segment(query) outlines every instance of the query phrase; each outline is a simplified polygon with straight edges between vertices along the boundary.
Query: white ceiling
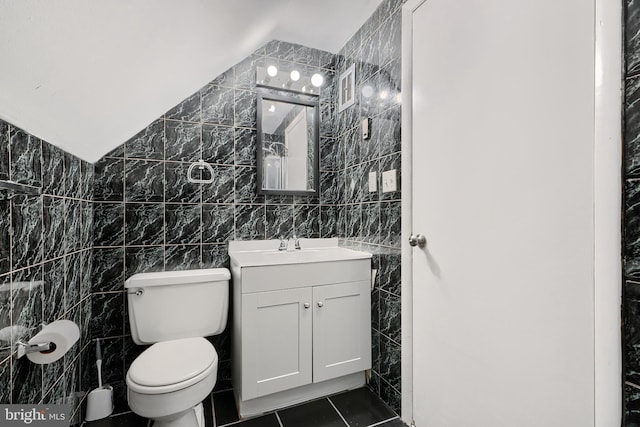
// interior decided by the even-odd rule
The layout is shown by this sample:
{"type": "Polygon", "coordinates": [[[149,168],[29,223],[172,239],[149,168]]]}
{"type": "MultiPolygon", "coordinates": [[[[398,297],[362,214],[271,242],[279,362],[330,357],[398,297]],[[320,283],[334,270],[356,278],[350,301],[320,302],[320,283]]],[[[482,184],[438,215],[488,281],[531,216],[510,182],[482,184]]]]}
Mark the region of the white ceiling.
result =
{"type": "Polygon", "coordinates": [[[270,40],[277,39],[301,44],[336,53],[367,19],[382,0],[18,0],[0,0],[0,118],[5,120],[85,160],[93,162],[128,139],[169,109],[270,40]]]}

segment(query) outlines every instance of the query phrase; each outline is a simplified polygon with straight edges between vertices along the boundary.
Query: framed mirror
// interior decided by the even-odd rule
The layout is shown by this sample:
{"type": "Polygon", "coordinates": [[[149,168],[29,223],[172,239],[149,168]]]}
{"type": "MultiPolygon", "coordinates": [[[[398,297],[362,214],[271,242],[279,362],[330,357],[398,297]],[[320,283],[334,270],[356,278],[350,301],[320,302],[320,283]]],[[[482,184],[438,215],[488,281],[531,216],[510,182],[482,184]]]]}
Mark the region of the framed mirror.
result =
{"type": "Polygon", "coordinates": [[[258,194],[289,195],[318,195],[319,189],[319,104],[317,99],[311,100],[307,97],[293,95],[285,96],[260,92],[257,97],[257,180],[258,194]]]}

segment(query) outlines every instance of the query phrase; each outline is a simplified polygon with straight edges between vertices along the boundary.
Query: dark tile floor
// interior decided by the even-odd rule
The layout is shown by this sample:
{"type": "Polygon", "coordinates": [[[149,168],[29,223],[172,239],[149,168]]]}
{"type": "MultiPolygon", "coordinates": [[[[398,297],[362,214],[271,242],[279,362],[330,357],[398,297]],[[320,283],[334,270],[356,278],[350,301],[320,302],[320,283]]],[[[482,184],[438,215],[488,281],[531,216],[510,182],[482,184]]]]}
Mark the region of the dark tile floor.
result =
{"type": "MultiPolygon", "coordinates": [[[[370,427],[374,426],[391,427],[407,427],[391,409],[366,387],[357,389],[315,400],[299,405],[283,409],[258,417],[240,421],[237,414],[233,392],[230,390],[213,393],[210,399],[205,399],[204,406],[206,427],[220,427],[224,426],[243,427],[370,427]]],[[[102,420],[84,423],[84,427],[146,427],[149,421],[132,413],[125,413],[102,420]]]]}

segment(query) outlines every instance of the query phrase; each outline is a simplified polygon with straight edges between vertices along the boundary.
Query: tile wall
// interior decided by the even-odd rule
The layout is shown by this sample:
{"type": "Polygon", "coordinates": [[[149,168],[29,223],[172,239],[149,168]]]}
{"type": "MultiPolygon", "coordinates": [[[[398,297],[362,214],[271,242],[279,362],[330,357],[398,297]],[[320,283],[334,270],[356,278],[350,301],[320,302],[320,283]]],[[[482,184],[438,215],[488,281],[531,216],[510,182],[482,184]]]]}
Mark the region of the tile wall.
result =
{"type": "MultiPolygon", "coordinates": [[[[124,408],[125,394],[124,377],[130,364],[143,348],[134,344],[130,336],[123,282],[134,273],[195,268],[229,267],[226,242],[235,239],[272,239],[280,236],[331,237],[336,235],[335,229],[327,226],[328,216],[321,218],[321,211],[331,215],[330,223],[334,223],[335,212],[325,210],[319,197],[278,197],[258,195],[256,185],[256,67],[274,64],[281,69],[298,69],[309,75],[319,72],[325,76],[327,84],[320,97],[323,112],[332,113],[332,82],[335,55],[294,44],[272,41],[210,82],[125,143],[108,154],[96,163],[93,289],[93,312],[97,321],[91,324],[91,337],[104,339],[106,380],[116,386],[119,405],[124,408]],[[199,185],[187,182],[187,170],[191,163],[202,158],[213,166],[215,183],[199,185]]],[[[219,354],[218,389],[230,386],[230,327],[222,334],[211,339],[219,354]]],[[[323,126],[322,133],[324,146],[333,142],[331,126],[323,126]]]]}
{"type": "Polygon", "coordinates": [[[81,390],[88,390],[88,380],[82,373],[89,369],[83,356],[89,347],[88,330],[91,317],[91,275],[93,166],[6,122],[0,120],[0,179],[13,181],[41,188],[42,195],[26,195],[0,190],[0,385],[0,403],[69,403],[76,410],[82,397],[81,390]],[[27,340],[40,330],[40,325],[60,319],[73,320],[81,329],[81,339],[61,360],[45,365],[36,365],[23,358],[17,359],[16,344],[17,340],[27,340]]]}
{"type": "Polygon", "coordinates": [[[320,208],[335,212],[337,234],[345,238],[348,244],[358,246],[374,254],[374,268],[379,269],[372,299],[372,319],[373,367],[370,385],[396,412],[400,413],[401,371],[401,294],[400,271],[401,182],[401,4],[401,0],[386,0],[339,52],[336,68],[336,81],[347,68],[356,63],[356,101],[354,105],[334,115],[335,140],[323,146],[322,169],[321,178],[323,182],[321,200],[335,205],[320,208]],[[382,172],[396,169],[397,191],[382,192],[382,172]],[[372,138],[365,140],[362,136],[362,118],[371,118],[372,138]],[[369,172],[375,172],[377,177],[377,191],[369,191],[369,172]]]}
{"type": "Polygon", "coordinates": [[[623,258],[625,283],[623,289],[623,337],[624,397],[623,426],[640,426],[640,0],[624,0],[623,7],[625,13],[624,26],[625,74],[624,137],[624,161],[623,176],[624,180],[623,199],[623,258]]]}

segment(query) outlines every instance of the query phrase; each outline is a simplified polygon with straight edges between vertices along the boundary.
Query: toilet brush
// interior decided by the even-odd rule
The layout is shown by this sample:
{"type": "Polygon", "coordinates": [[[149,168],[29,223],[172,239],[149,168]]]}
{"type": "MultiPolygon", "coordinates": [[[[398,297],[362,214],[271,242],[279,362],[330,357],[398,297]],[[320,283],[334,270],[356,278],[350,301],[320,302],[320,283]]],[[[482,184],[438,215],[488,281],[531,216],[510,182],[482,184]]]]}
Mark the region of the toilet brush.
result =
{"type": "Polygon", "coordinates": [[[113,388],[108,385],[103,387],[102,380],[102,353],[99,338],[96,342],[96,364],[98,379],[98,387],[90,392],[87,398],[87,402],[86,421],[91,421],[104,418],[110,415],[113,411],[113,388]]]}

